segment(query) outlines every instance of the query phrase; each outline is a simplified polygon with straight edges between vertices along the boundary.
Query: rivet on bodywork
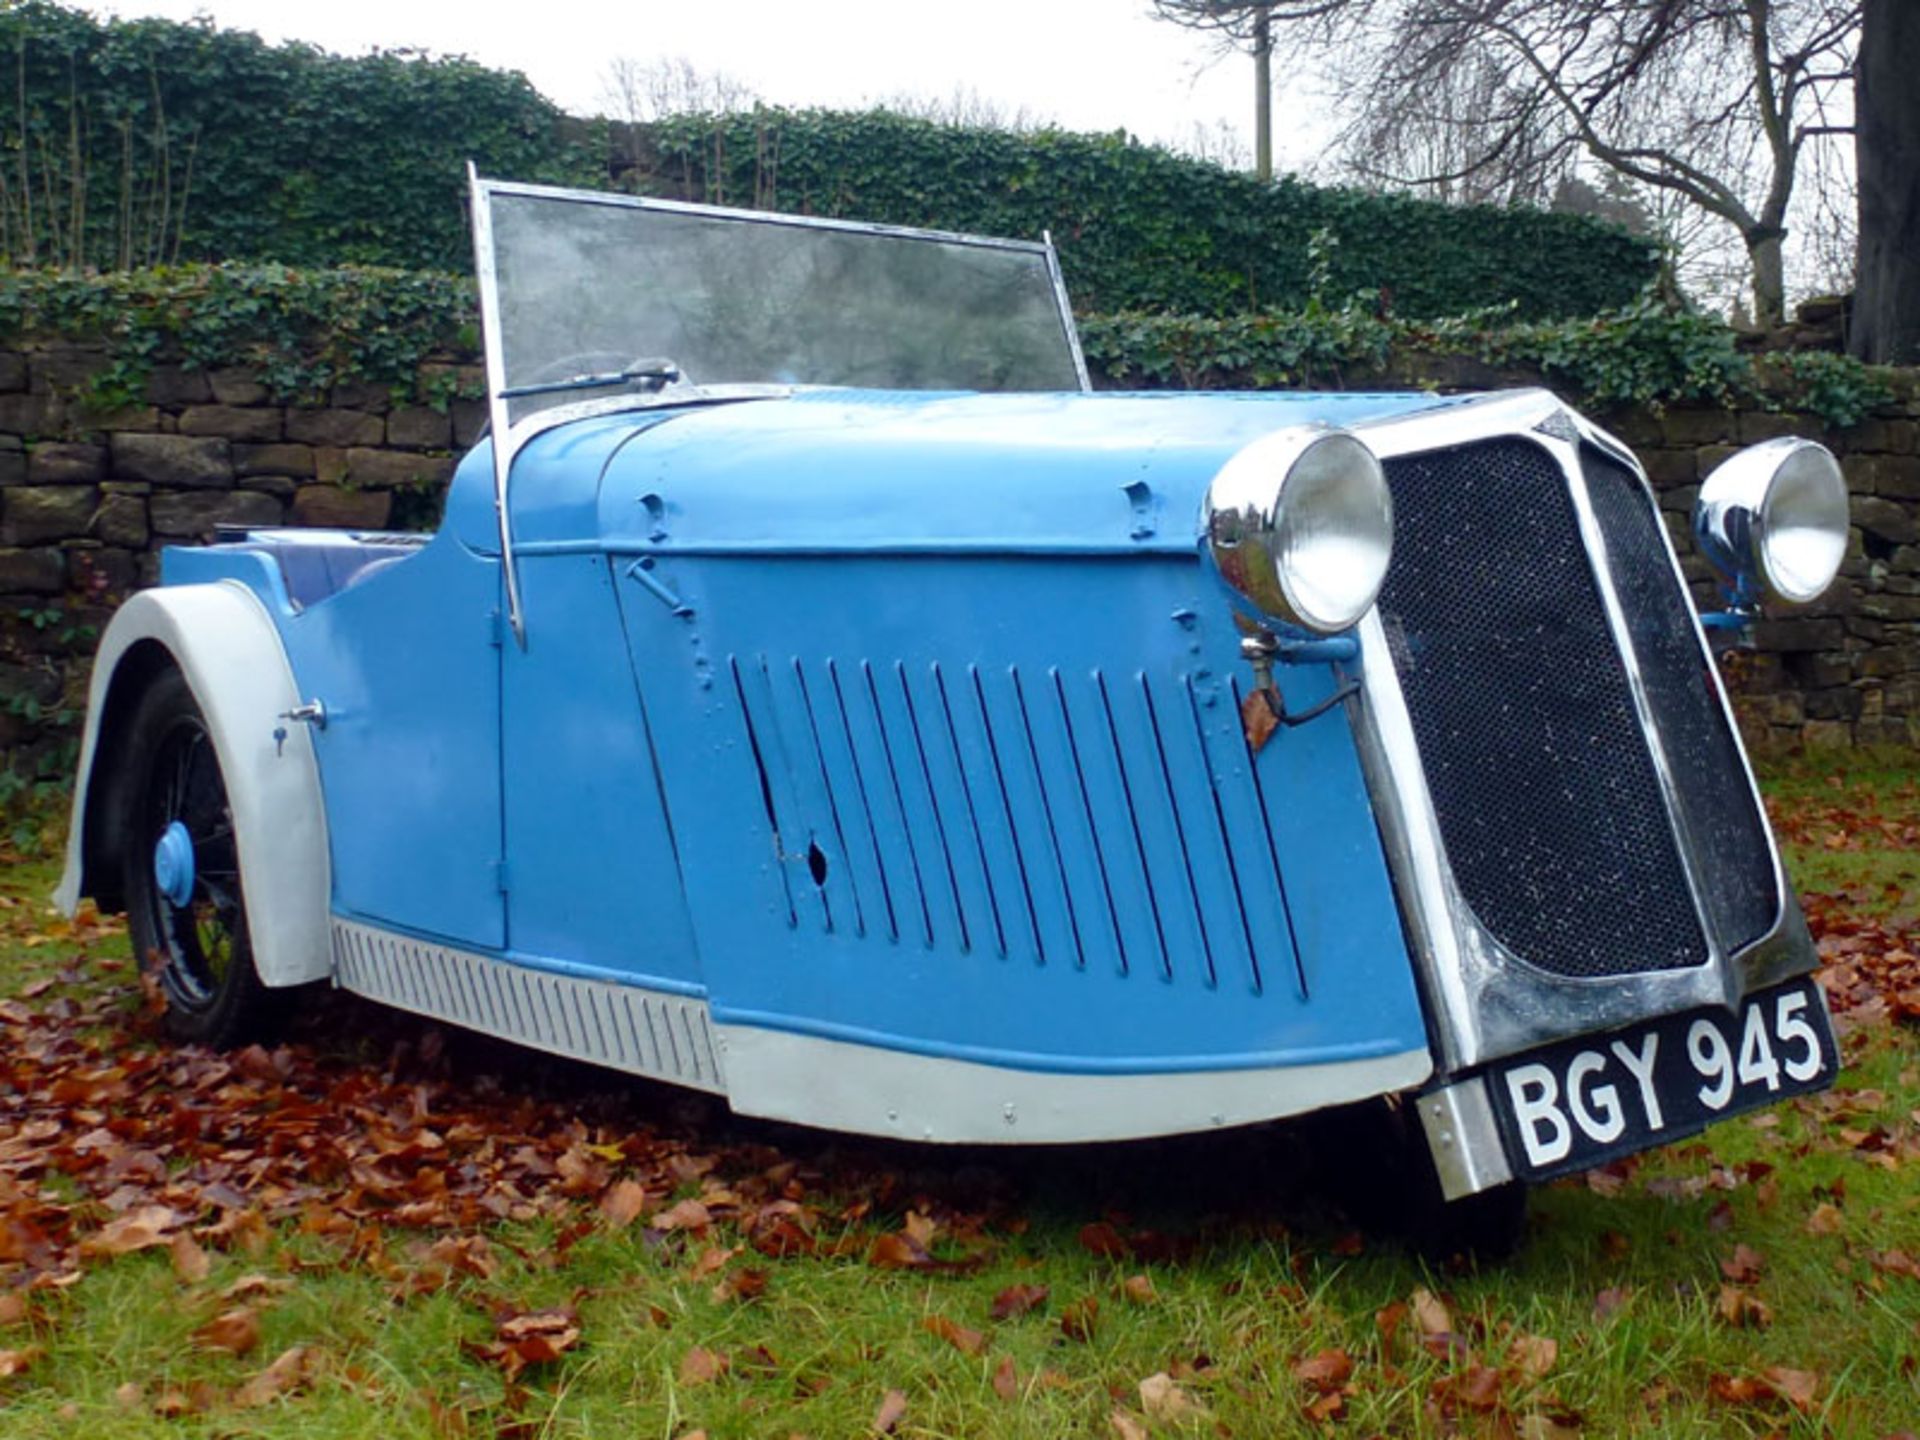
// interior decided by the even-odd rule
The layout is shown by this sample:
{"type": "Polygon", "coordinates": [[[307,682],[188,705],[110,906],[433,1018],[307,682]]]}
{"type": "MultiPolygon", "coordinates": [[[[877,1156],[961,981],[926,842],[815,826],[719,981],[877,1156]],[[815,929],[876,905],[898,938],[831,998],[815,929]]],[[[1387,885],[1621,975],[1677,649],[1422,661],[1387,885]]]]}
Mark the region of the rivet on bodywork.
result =
{"type": "Polygon", "coordinates": [[[1156,533],[1156,523],[1153,517],[1153,493],[1150,486],[1142,481],[1133,481],[1122,487],[1132,509],[1133,519],[1130,537],[1135,540],[1144,540],[1156,533]]]}
{"type": "Polygon", "coordinates": [[[638,497],[638,502],[645,510],[649,519],[648,539],[656,543],[668,539],[668,532],[665,525],[666,503],[658,493],[649,492],[638,497]]]}
{"type": "Polygon", "coordinates": [[[1011,1127],[1017,1124],[1017,1117],[1016,1108],[1013,1103],[1009,1102],[1003,1106],[1003,1119],[1005,1124],[1011,1127]]]}

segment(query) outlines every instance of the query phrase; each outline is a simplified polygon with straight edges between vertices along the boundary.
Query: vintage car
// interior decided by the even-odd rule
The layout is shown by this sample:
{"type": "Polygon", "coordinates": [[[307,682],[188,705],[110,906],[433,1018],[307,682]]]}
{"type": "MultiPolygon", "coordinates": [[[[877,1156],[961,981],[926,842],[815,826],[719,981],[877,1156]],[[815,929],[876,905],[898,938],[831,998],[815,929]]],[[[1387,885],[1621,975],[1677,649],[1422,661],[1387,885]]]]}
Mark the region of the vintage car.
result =
{"type": "MultiPolygon", "coordinates": [[[[720,1095],[744,1114],[919,1141],[1036,1144],[1201,1132],[1387,1097],[1445,1197],[1499,1196],[1831,1081],[1838,1061],[1809,942],[1659,510],[1631,453],[1549,394],[1091,393],[1052,246],[534,187],[471,181],[492,435],[460,463],[433,536],[260,529],[165,553],[162,584],[128,600],[101,639],[60,899],[125,909],[181,1038],[228,1045],[259,1032],[289,988],[316,981],[526,1045],[720,1095]]],[[[1739,453],[1702,487],[1697,533],[1732,585],[1723,626],[1821,593],[1847,547],[1847,493],[1826,450],[1789,438],[1739,453]]]]}

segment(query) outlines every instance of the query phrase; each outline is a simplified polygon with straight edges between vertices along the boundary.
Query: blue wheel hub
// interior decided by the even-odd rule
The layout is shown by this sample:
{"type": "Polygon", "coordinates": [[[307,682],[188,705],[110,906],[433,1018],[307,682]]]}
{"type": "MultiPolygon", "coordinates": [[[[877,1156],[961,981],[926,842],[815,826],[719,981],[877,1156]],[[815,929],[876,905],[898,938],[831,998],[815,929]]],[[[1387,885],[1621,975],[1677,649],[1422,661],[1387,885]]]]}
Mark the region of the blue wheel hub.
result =
{"type": "Polygon", "coordinates": [[[157,887],[166,900],[176,908],[185,908],[190,902],[195,880],[195,869],[192,840],[187,829],[181,821],[175,820],[164,830],[155,847],[154,872],[157,887]]]}

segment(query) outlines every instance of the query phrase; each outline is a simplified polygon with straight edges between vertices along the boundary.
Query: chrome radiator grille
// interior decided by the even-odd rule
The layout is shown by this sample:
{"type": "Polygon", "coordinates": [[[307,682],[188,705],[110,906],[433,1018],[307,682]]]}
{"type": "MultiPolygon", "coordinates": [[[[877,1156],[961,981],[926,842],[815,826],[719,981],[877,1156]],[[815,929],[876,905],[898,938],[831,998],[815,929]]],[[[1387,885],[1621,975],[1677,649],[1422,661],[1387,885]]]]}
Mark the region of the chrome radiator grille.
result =
{"type": "MultiPolygon", "coordinates": [[[[1521,438],[1502,438],[1387,462],[1395,509],[1395,561],[1378,603],[1455,882],[1480,923],[1512,954],[1553,976],[1597,979],[1704,964],[1709,952],[1659,778],[1582,535],[1568,480],[1546,449],[1521,438]]],[[[1766,865],[1765,896],[1744,876],[1712,901],[1712,922],[1730,944],[1754,937],[1753,917],[1773,910],[1769,853],[1723,713],[1711,688],[1650,508],[1629,473],[1595,460],[1596,514],[1615,566],[1632,577],[1622,597],[1655,714],[1691,795],[1682,812],[1700,843],[1732,847],[1713,866],[1766,865]]]]}

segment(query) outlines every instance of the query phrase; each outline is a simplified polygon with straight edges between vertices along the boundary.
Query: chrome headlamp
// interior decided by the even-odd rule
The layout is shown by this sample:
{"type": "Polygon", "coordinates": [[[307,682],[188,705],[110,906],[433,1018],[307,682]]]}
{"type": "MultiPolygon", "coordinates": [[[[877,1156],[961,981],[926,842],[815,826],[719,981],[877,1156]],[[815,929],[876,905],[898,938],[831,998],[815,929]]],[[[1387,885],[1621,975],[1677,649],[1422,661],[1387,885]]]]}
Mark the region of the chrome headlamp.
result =
{"type": "Polygon", "coordinates": [[[1847,486],[1838,463],[1824,445],[1784,436],[1746,448],[1716,468],[1704,483],[1694,508],[1693,529],[1701,552],[1740,592],[1802,605],[1817,598],[1835,579],[1846,552],[1850,522],[1847,486]]]}
{"type": "Polygon", "coordinates": [[[1392,548],[1392,505],[1381,464],[1360,440],[1343,430],[1316,425],[1279,431],[1251,442],[1226,462],[1209,486],[1203,518],[1203,546],[1213,566],[1236,597],[1262,617],[1329,635],[1352,627],[1373,604],[1386,575],[1392,548]]]}

